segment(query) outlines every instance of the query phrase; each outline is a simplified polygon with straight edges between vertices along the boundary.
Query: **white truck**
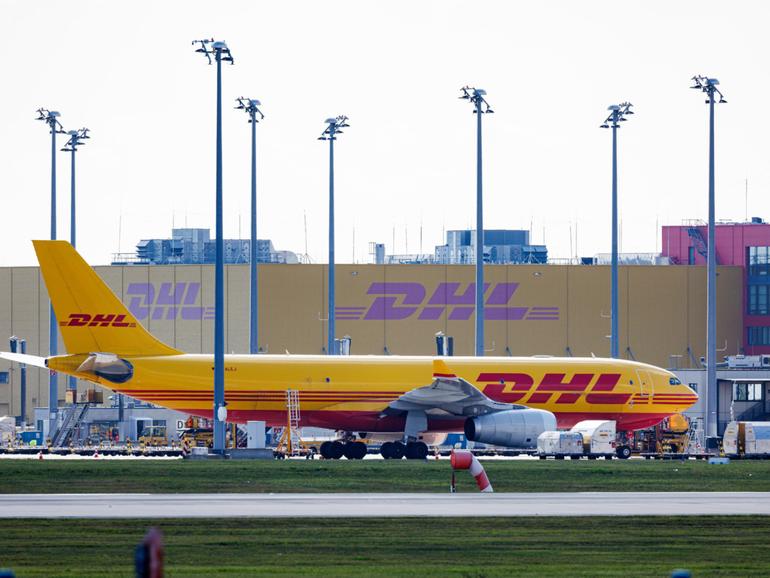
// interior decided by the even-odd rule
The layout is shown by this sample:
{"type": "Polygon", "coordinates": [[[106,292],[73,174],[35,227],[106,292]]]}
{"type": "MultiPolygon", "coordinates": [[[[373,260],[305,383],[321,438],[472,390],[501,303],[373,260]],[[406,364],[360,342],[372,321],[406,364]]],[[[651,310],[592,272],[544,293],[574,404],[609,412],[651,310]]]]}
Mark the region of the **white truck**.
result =
{"type": "Polygon", "coordinates": [[[761,457],[770,457],[770,422],[739,422],[733,421],[727,425],[723,438],[723,449],[726,456],[733,457],[746,457],[750,458],[761,457]]]}
{"type": "Polygon", "coordinates": [[[563,431],[545,431],[538,436],[537,443],[537,449],[539,457],[553,456],[557,459],[563,459],[566,455],[574,459],[578,459],[584,454],[582,434],[577,432],[563,431]]]}
{"type": "Polygon", "coordinates": [[[586,420],[577,423],[570,431],[580,433],[583,439],[584,453],[589,459],[602,456],[609,460],[616,455],[616,421],[590,420],[586,420]]]}
{"type": "MultiPolygon", "coordinates": [[[[537,440],[538,455],[542,459],[551,456],[561,459],[565,456],[569,456],[573,459],[578,459],[582,456],[587,456],[590,460],[600,456],[610,459],[616,455],[616,421],[586,420],[577,423],[570,431],[548,431],[541,433],[537,440]]],[[[621,458],[629,457],[618,453],[621,458]]]]}

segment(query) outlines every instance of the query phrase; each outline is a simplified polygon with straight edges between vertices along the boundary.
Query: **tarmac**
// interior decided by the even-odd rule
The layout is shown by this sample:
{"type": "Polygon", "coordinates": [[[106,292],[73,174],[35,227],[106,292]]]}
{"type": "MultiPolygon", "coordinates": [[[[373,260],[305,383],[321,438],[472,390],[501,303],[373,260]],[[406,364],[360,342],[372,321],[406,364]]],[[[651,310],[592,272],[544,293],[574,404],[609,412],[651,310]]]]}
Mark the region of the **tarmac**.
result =
{"type": "Polygon", "coordinates": [[[246,517],[267,518],[290,517],[477,517],[558,516],[757,515],[770,515],[770,492],[643,492],[623,493],[601,492],[573,493],[525,493],[391,494],[386,493],[322,494],[10,494],[0,495],[0,518],[229,518],[246,517]]]}

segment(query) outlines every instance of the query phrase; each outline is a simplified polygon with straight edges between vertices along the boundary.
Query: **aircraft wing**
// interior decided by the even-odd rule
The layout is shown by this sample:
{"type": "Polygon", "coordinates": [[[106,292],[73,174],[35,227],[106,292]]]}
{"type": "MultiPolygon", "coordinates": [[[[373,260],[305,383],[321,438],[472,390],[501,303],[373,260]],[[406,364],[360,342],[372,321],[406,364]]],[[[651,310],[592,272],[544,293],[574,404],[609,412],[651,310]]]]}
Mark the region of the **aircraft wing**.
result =
{"type": "Polygon", "coordinates": [[[521,407],[512,404],[496,402],[485,395],[471,383],[459,377],[451,371],[443,360],[437,359],[433,361],[433,382],[429,385],[418,387],[409,391],[390,403],[382,415],[394,415],[412,411],[424,411],[427,415],[469,417],[514,409],[521,407]]]}
{"type": "Polygon", "coordinates": [[[46,358],[25,354],[5,352],[0,352],[0,359],[5,359],[9,361],[21,364],[25,364],[31,366],[43,368],[47,368],[46,362],[46,358]]]}

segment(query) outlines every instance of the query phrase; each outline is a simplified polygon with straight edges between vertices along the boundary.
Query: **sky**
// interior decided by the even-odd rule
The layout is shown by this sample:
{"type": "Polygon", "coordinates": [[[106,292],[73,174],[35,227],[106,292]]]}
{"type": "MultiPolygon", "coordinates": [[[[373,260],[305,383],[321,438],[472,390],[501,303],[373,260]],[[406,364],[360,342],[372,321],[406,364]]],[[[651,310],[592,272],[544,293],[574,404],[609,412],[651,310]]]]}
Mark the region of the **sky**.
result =
{"type": "MultiPolygon", "coordinates": [[[[328,261],[328,143],[317,140],[328,117],[345,114],[351,125],[335,144],[336,262],[370,262],[368,242],[384,242],[388,253],[432,253],[446,230],[475,227],[475,121],[470,103],[457,99],[464,84],[484,88],[496,114],[484,116],[484,227],[532,229],[532,243],[546,243],[551,257],[591,256],[610,251],[611,133],[599,128],[610,104],[630,100],[636,112],[619,132],[619,203],[622,252],[659,252],[661,226],[707,217],[708,108],[701,93],[689,89],[692,75],[717,77],[727,102],[716,109],[716,218],[770,217],[770,118],[761,105],[770,92],[770,75],[764,72],[770,43],[766,29],[770,4],[762,2],[415,1],[109,2],[0,0],[4,82],[0,98],[0,214],[0,266],[37,264],[30,240],[50,237],[50,137],[44,124],[35,120],[38,107],[58,110],[65,130],[89,127],[92,138],[77,152],[77,247],[90,264],[109,264],[114,252],[132,252],[140,238],[169,238],[172,226],[214,228],[215,158],[215,70],[191,45],[192,39],[211,38],[227,41],[236,63],[223,69],[224,225],[226,238],[248,237],[250,206],[250,131],[246,114],[233,108],[239,95],[261,100],[265,119],[258,126],[258,237],[272,239],[276,248],[306,253],[315,264],[328,261]]],[[[58,152],[58,236],[69,239],[70,154],[58,152]]]]}

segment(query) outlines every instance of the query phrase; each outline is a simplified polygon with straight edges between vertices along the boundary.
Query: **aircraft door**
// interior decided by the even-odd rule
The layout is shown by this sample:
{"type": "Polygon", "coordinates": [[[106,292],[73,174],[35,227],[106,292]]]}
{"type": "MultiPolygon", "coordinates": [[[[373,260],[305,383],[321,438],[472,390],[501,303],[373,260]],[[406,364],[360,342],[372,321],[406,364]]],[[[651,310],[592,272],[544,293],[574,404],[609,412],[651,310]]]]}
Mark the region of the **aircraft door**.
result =
{"type": "Polygon", "coordinates": [[[639,393],[650,398],[654,395],[654,385],[650,373],[645,370],[639,369],[636,371],[638,380],[639,388],[639,393]]]}

